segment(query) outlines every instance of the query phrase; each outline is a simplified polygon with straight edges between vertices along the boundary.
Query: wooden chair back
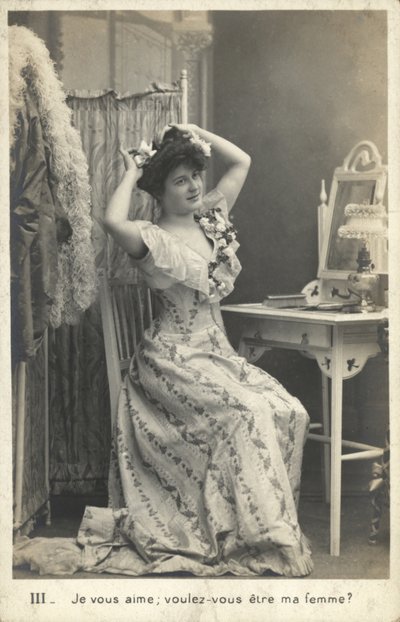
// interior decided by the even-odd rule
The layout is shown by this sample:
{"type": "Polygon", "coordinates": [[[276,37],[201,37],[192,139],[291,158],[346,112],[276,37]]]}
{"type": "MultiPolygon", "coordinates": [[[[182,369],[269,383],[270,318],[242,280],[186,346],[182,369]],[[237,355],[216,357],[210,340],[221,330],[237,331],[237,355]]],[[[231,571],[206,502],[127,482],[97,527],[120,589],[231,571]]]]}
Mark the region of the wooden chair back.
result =
{"type": "Polygon", "coordinates": [[[111,423],[112,427],[115,420],[118,398],[122,380],[128,369],[132,357],[136,351],[145,329],[151,323],[152,315],[152,303],[150,290],[144,282],[136,280],[126,281],[108,277],[105,271],[99,271],[99,295],[108,379],[109,383],[111,410],[111,423]]]}

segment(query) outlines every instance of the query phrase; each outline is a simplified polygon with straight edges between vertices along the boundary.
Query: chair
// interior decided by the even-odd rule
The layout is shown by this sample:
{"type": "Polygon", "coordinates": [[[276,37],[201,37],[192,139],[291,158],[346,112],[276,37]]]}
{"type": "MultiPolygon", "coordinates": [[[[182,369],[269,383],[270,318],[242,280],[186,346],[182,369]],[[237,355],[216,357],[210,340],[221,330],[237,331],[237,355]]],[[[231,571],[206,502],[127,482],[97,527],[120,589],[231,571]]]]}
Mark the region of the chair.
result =
{"type": "Polygon", "coordinates": [[[153,314],[151,292],[144,282],[138,278],[129,281],[115,278],[109,278],[105,270],[99,270],[99,295],[109,387],[111,410],[111,426],[113,426],[116,416],[117,405],[121,382],[129,367],[130,361],[135,352],[145,329],[151,322],[153,314]]]}
{"type": "MultiPolygon", "coordinates": [[[[372,466],[372,478],[369,484],[369,490],[372,507],[372,517],[370,527],[370,532],[368,540],[369,544],[376,544],[380,528],[380,523],[384,505],[389,505],[390,501],[390,432],[388,427],[386,434],[386,438],[385,447],[381,458],[379,462],[374,462],[372,466]]],[[[389,332],[388,319],[378,324],[378,343],[386,361],[388,363],[389,351],[389,332]]]]}

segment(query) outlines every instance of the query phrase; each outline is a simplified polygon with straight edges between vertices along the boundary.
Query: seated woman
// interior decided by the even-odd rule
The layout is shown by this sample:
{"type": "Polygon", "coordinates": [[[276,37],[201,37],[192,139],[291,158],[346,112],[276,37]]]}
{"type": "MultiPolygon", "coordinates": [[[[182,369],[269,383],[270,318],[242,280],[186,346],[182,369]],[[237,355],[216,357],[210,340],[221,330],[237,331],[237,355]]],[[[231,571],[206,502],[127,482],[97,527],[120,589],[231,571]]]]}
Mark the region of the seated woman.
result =
{"type": "Polygon", "coordinates": [[[220,300],[230,293],[241,267],[236,255],[238,243],[228,215],[245,181],[251,158],[232,143],[193,125],[174,125],[168,128],[154,150],[134,157],[122,149],[126,172],[107,209],[104,222],[114,239],[130,254],[156,296],[158,314],[142,340],[120,394],[109,478],[110,508],[87,507],[77,540],[84,547],[79,567],[96,572],[110,572],[136,575],[182,571],[201,576],[214,576],[230,572],[237,575],[259,575],[270,572],[288,576],[303,576],[313,570],[309,545],[298,525],[297,510],[303,448],[310,420],[302,405],[272,377],[236,354],[226,336],[219,306],[220,300]],[[131,195],[136,184],[156,198],[161,212],[157,223],[127,220],[131,195]],[[203,173],[212,147],[223,158],[228,168],[213,191],[203,196],[203,173]]]}

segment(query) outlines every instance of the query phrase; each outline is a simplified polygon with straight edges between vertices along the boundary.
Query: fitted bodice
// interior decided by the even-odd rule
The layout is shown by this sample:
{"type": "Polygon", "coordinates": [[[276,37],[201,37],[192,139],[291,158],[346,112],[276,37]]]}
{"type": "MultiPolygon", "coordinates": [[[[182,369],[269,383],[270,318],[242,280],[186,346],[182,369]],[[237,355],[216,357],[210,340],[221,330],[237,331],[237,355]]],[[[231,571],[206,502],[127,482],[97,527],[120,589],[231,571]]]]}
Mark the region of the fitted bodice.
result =
{"type": "Polygon", "coordinates": [[[201,297],[199,291],[188,287],[183,284],[177,284],[165,290],[155,290],[156,302],[156,320],[160,330],[170,333],[187,334],[201,331],[216,324],[223,330],[223,324],[219,302],[212,302],[207,298],[201,297]]]}
{"type": "Polygon", "coordinates": [[[209,261],[187,245],[183,239],[147,221],[136,221],[148,250],[144,258],[135,261],[157,298],[156,312],[159,328],[167,332],[180,334],[200,331],[215,324],[222,328],[223,324],[218,303],[233,290],[235,280],[241,269],[236,253],[239,246],[234,229],[229,220],[226,200],[222,193],[217,190],[213,190],[203,198],[203,208],[196,218],[205,235],[213,242],[213,253],[209,261]]]}

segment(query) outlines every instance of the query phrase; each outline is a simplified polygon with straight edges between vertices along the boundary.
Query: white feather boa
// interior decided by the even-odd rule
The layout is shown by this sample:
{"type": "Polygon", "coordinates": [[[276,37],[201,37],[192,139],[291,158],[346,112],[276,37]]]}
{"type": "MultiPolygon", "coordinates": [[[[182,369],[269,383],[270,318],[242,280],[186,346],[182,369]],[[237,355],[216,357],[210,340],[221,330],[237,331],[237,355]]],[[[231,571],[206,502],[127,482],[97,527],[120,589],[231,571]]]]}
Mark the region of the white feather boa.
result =
{"type": "Polygon", "coordinates": [[[92,226],[88,167],[78,131],[72,126],[70,109],[65,102],[65,95],[62,84],[58,78],[44,42],[28,29],[20,26],[10,26],[9,31],[9,53],[10,107],[10,146],[14,143],[18,126],[18,114],[24,105],[24,94],[28,88],[37,103],[43,131],[52,153],[50,168],[56,182],[56,195],[72,228],[72,234],[67,243],[62,243],[58,249],[58,280],[54,301],[50,314],[50,323],[54,328],[63,323],[74,324],[79,321],[80,314],[92,304],[96,296],[97,286],[94,251],[91,239],[92,226]]]}

